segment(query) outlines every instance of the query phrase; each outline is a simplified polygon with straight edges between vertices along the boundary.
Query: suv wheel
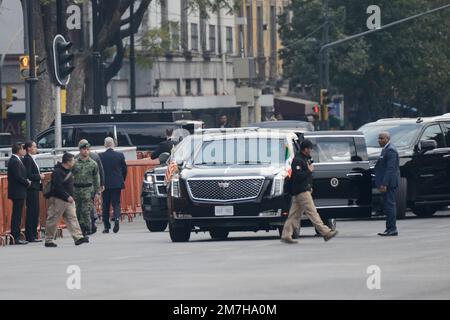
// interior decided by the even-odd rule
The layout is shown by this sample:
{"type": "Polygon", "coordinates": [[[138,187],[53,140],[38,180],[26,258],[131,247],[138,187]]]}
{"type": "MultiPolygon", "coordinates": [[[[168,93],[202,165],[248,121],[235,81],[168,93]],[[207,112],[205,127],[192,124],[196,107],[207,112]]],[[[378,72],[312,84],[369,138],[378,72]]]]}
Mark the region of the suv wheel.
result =
{"type": "Polygon", "coordinates": [[[437,207],[431,206],[416,206],[412,208],[413,213],[418,216],[421,217],[429,217],[433,216],[436,212],[437,211],[437,207]]]}
{"type": "Polygon", "coordinates": [[[169,222],[169,232],[172,242],[188,242],[190,238],[191,230],[190,226],[179,224],[174,224],[173,222],[169,222]]]}
{"type": "Polygon", "coordinates": [[[149,231],[152,232],[164,232],[167,227],[168,222],[166,221],[152,221],[146,220],[146,224],[149,231]]]}
{"type": "Polygon", "coordinates": [[[406,215],[407,203],[407,179],[405,178],[401,178],[400,181],[396,194],[396,203],[397,219],[404,219],[406,215]]]}
{"type": "Polygon", "coordinates": [[[229,231],[224,229],[213,229],[209,231],[210,235],[212,239],[226,239],[228,237],[229,233],[229,231]]]}

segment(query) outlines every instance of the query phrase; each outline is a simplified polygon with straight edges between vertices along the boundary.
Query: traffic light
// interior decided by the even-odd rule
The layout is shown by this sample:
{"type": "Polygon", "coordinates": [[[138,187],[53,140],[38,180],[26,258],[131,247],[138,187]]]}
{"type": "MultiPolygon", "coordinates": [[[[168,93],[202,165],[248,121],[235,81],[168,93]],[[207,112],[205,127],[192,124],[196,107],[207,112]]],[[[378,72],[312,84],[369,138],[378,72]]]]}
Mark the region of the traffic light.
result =
{"type": "Polygon", "coordinates": [[[318,105],[314,105],[313,108],[313,112],[314,114],[318,114],[320,110],[319,106],[318,105]]]}
{"type": "Polygon", "coordinates": [[[26,79],[29,78],[30,61],[28,55],[24,55],[19,57],[20,74],[22,79],[26,79]]]}
{"type": "Polygon", "coordinates": [[[328,94],[328,90],[326,89],[321,89],[320,92],[320,105],[322,106],[330,103],[330,99],[328,94]]]}
{"type": "Polygon", "coordinates": [[[17,93],[17,89],[13,87],[8,85],[6,88],[6,100],[7,104],[9,104],[13,101],[17,101],[17,97],[16,95],[17,93]]]}
{"type": "Polygon", "coordinates": [[[74,54],[69,51],[74,43],[65,40],[65,38],[61,35],[57,35],[54,39],[53,44],[53,50],[54,66],[55,78],[58,84],[62,86],[66,86],[70,80],[70,73],[76,68],[73,66],[74,54]]]}

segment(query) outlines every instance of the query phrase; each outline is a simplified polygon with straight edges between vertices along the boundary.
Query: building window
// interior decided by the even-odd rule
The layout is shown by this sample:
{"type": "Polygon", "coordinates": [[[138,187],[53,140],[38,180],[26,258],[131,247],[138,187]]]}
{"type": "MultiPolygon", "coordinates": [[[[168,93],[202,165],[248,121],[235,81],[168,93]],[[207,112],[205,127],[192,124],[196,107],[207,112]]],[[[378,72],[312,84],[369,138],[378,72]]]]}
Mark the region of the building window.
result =
{"type": "Polygon", "coordinates": [[[203,95],[202,81],[201,79],[197,79],[197,95],[201,96],[202,95],[203,95]]]}
{"type": "Polygon", "coordinates": [[[171,50],[175,51],[179,51],[180,47],[180,27],[179,23],[175,21],[171,21],[169,25],[171,37],[171,50]]]}
{"type": "Polygon", "coordinates": [[[227,53],[233,53],[233,28],[231,27],[226,27],[226,43],[227,53]]]}
{"type": "Polygon", "coordinates": [[[186,96],[191,96],[192,94],[192,90],[191,81],[190,79],[186,79],[185,82],[185,91],[186,96]]]}
{"type": "Polygon", "coordinates": [[[214,95],[218,95],[218,80],[216,79],[213,80],[214,91],[214,95]]]}
{"type": "Polygon", "coordinates": [[[197,51],[198,51],[199,47],[199,39],[198,28],[198,24],[195,23],[191,23],[191,49],[197,51]]]}
{"type": "Polygon", "coordinates": [[[214,54],[216,51],[216,26],[214,25],[209,25],[209,51],[213,52],[214,54]]]}

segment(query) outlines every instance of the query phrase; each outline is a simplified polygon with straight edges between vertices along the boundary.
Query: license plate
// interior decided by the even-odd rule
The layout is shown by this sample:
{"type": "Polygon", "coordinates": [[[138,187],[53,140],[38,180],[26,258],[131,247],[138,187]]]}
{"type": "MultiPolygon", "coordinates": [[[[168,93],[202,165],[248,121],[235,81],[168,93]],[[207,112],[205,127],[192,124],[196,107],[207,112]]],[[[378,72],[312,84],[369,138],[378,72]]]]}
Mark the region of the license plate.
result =
{"type": "Polygon", "coordinates": [[[281,215],[281,210],[278,212],[263,212],[259,213],[259,216],[262,217],[280,217],[281,215]]]}
{"type": "Polygon", "coordinates": [[[233,216],[234,214],[234,207],[232,206],[216,206],[215,209],[215,215],[218,216],[233,216]]]}

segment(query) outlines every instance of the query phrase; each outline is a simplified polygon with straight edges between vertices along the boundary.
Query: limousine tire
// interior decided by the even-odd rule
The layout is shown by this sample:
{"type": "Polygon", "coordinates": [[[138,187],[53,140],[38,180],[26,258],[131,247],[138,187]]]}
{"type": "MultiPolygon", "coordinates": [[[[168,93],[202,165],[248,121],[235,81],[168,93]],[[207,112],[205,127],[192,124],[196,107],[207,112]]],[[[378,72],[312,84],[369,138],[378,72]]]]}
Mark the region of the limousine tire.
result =
{"type": "Polygon", "coordinates": [[[436,212],[438,208],[434,206],[414,206],[412,209],[413,213],[419,217],[429,217],[433,216],[436,212]]]}
{"type": "Polygon", "coordinates": [[[184,225],[175,225],[174,223],[170,222],[169,223],[169,232],[172,242],[188,242],[190,238],[191,230],[190,226],[184,225]]]}
{"type": "Polygon", "coordinates": [[[227,238],[229,234],[229,231],[224,229],[213,229],[209,231],[210,235],[212,239],[223,240],[227,238]]]}
{"type": "Polygon", "coordinates": [[[405,178],[401,178],[399,184],[396,194],[396,203],[397,219],[401,220],[405,218],[406,217],[407,203],[407,179],[405,178]]]}
{"type": "Polygon", "coordinates": [[[336,223],[337,225],[336,219],[332,218],[333,219],[327,219],[325,222],[326,225],[332,230],[336,230],[336,223]]]}
{"type": "Polygon", "coordinates": [[[152,221],[146,220],[146,224],[149,231],[152,232],[162,232],[166,230],[168,223],[167,221],[152,221]]]}

